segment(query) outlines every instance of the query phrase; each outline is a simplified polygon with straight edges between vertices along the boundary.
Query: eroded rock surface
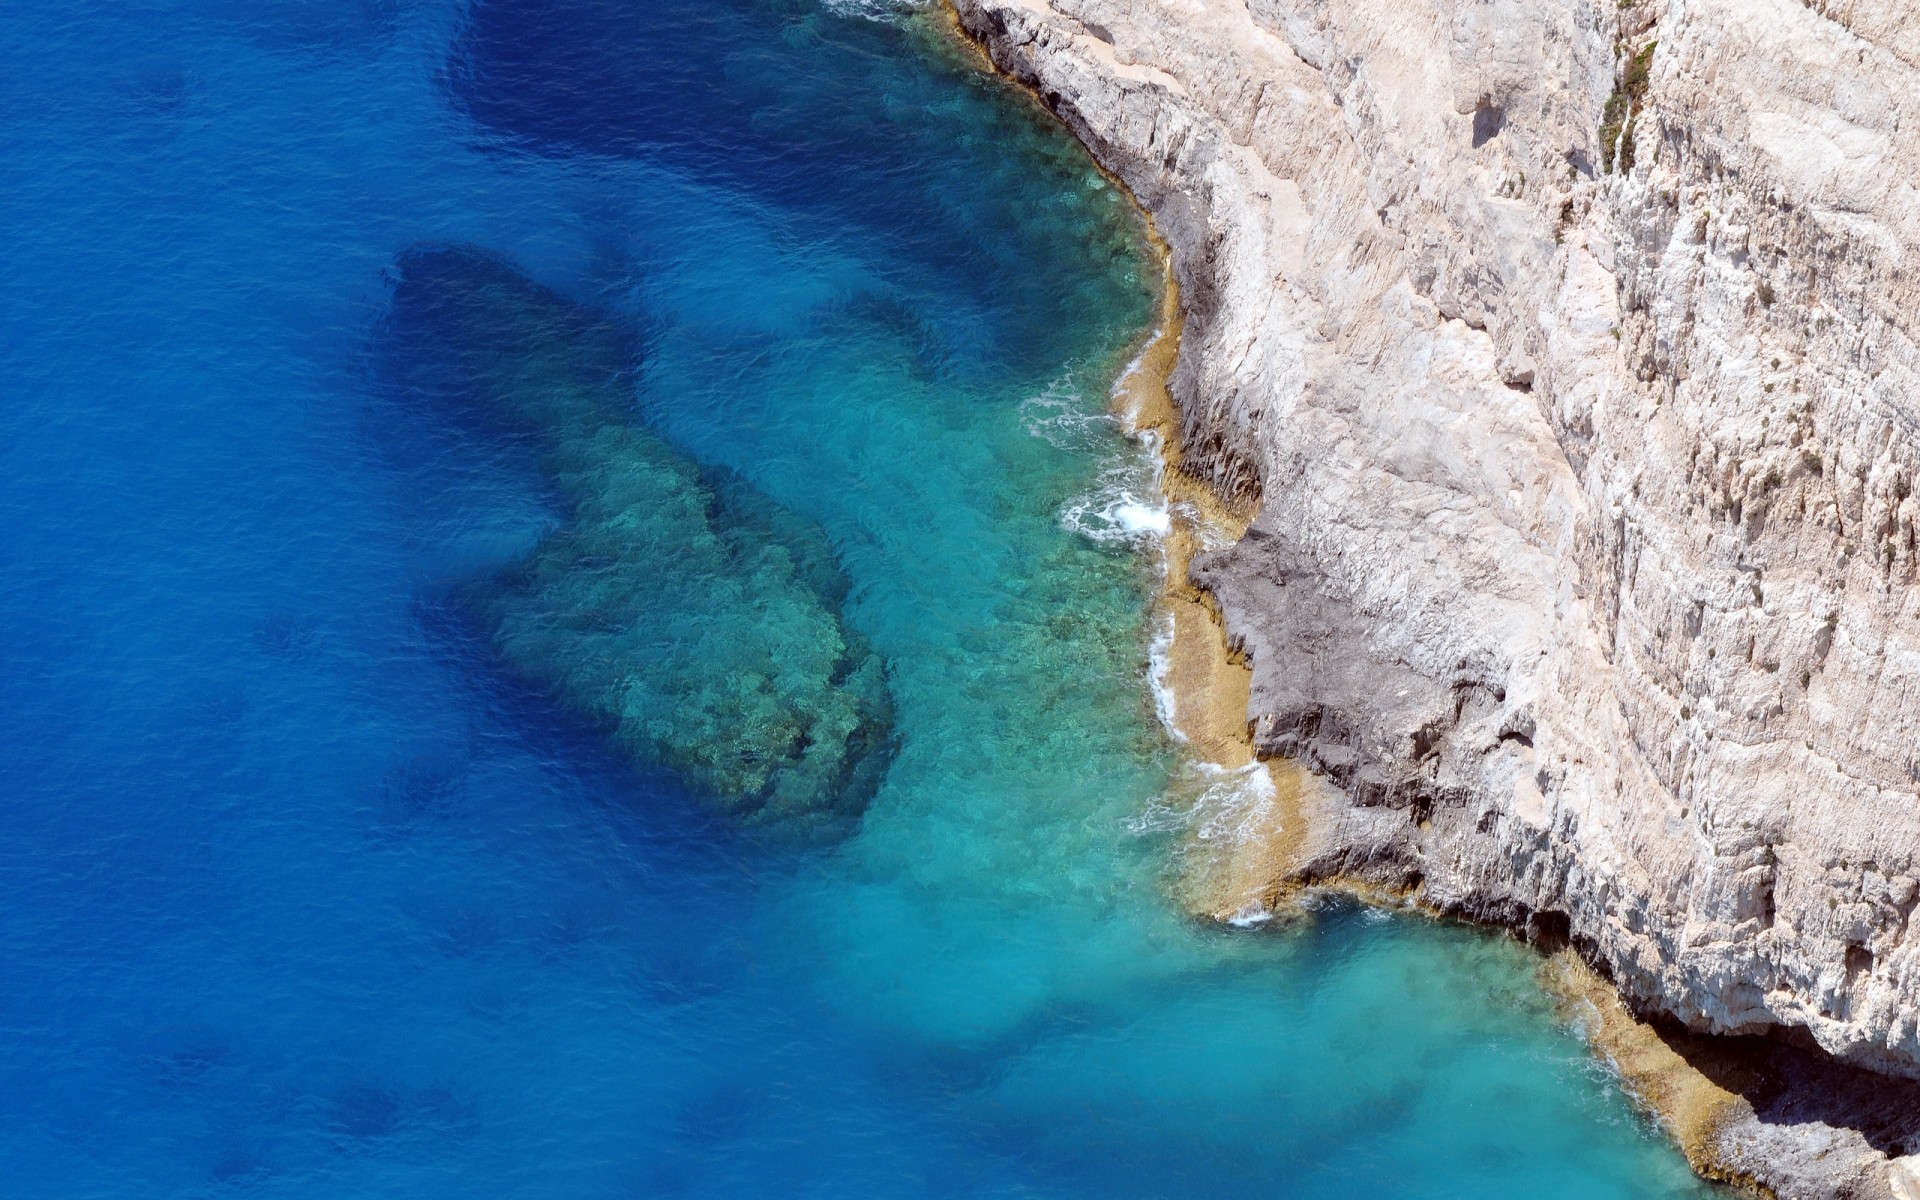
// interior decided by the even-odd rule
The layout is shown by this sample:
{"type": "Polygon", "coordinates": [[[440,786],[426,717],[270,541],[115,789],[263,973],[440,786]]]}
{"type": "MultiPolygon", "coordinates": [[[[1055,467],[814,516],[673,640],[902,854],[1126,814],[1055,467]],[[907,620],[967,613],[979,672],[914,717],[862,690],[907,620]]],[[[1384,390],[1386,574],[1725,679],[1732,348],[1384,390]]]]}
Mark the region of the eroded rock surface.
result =
{"type": "MultiPolygon", "coordinates": [[[[1640,1007],[1712,1034],[1796,1031],[1837,1063],[1920,1077],[1920,615],[1916,425],[1920,413],[1920,2],[1808,0],[953,0],[965,28],[1064,119],[1153,213],[1190,311],[1175,387],[1189,468],[1261,514],[1238,546],[1195,564],[1256,671],[1250,715],[1262,751],[1298,757],[1343,784],[1343,799],[1318,815],[1299,873],[1411,888],[1436,907],[1572,940],[1640,1007]]],[[[1920,1151],[1920,1128],[1863,1131],[1810,1119],[1727,1131],[1730,1161],[1789,1195],[1889,1194],[1888,1156],[1920,1151]],[[1832,1133],[1819,1153],[1732,1155],[1791,1128],[1832,1133]]]]}

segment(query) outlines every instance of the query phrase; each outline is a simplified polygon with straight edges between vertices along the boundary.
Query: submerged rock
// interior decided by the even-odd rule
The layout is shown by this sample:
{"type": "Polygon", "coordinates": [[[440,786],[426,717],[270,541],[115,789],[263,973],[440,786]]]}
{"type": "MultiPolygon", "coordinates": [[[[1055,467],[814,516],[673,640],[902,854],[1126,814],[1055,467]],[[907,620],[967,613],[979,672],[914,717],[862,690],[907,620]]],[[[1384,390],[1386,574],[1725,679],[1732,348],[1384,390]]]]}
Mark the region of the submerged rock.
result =
{"type": "Polygon", "coordinates": [[[734,813],[764,818],[851,812],[864,805],[886,768],[891,708],[883,664],[838,615],[847,586],[822,532],[731,474],[702,469],[633,418],[627,384],[639,348],[633,334],[521,276],[510,265],[468,248],[412,251],[401,259],[392,320],[411,351],[409,372],[471,405],[476,416],[529,439],[570,512],[567,521],[506,575],[469,588],[467,597],[510,666],[600,725],[636,759],[667,765],[734,813]]]}

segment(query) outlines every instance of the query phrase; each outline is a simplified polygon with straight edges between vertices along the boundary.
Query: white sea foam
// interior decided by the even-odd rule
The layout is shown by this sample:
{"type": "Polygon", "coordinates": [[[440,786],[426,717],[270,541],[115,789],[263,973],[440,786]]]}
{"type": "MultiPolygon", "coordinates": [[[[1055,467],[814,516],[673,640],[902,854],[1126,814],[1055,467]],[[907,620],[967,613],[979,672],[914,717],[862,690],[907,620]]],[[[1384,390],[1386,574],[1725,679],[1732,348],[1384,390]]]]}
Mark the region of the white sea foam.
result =
{"type": "Polygon", "coordinates": [[[1130,381],[1143,369],[1147,355],[1153,350],[1165,333],[1164,328],[1156,327],[1153,333],[1118,375],[1110,389],[1110,398],[1117,403],[1124,397],[1130,381]]]}
{"type": "Polygon", "coordinates": [[[1062,513],[1061,521],[1064,526],[1098,542],[1120,542],[1143,543],[1164,538],[1171,528],[1172,514],[1167,506],[1143,500],[1130,486],[1110,483],[1070,505],[1062,513]]]}
{"type": "MultiPolygon", "coordinates": [[[[1133,437],[1139,449],[1108,466],[1094,490],[1069,504],[1061,514],[1062,525],[1096,541],[1143,545],[1161,543],[1172,529],[1174,511],[1163,497],[1158,435],[1149,430],[1133,437]]],[[[1117,421],[1108,414],[1088,414],[1050,391],[1028,402],[1029,430],[1059,446],[1061,437],[1094,435],[1108,438],[1117,421]]]]}
{"type": "Polygon", "coordinates": [[[1232,915],[1227,918],[1227,924],[1233,927],[1242,929],[1255,928],[1273,920],[1273,914],[1261,901],[1253,900],[1246,903],[1232,915]]]}
{"type": "MultiPolygon", "coordinates": [[[[1159,545],[1171,531],[1175,510],[1164,498],[1157,436],[1150,431],[1134,437],[1139,449],[1109,466],[1094,489],[1067,506],[1061,513],[1062,525],[1098,542],[1122,542],[1140,545],[1159,545]]],[[[1064,414],[1037,430],[1042,437],[1050,432],[1073,428],[1074,417],[1064,414]]],[[[1112,418],[1102,416],[1103,433],[1112,428],[1112,418]]]]}
{"type": "Polygon", "coordinates": [[[1111,510],[1113,520],[1118,527],[1130,534],[1151,534],[1157,537],[1163,537],[1171,531],[1171,512],[1166,506],[1155,506],[1128,499],[1124,499],[1111,510]]]}
{"type": "Polygon", "coordinates": [[[838,16],[851,17],[891,23],[896,23],[935,7],[930,0],[821,0],[821,7],[838,16]]]}
{"type": "Polygon", "coordinates": [[[1236,844],[1264,834],[1271,828],[1277,791],[1266,763],[1255,761],[1238,768],[1226,768],[1204,763],[1199,765],[1202,774],[1212,777],[1194,804],[1192,824],[1196,838],[1204,842],[1212,841],[1236,844]]]}
{"type": "Polygon", "coordinates": [[[1256,761],[1234,769],[1200,761],[1189,761],[1177,775],[1168,793],[1126,824],[1129,832],[1141,835],[1188,831],[1199,844],[1236,844],[1270,831],[1278,792],[1266,764],[1256,761]]]}
{"type": "Polygon", "coordinates": [[[1176,725],[1177,698],[1170,684],[1171,654],[1175,633],[1175,623],[1172,613],[1161,614],[1155,624],[1154,635],[1149,647],[1149,683],[1157,717],[1165,730],[1177,743],[1185,744],[1189,741],[1176,725]]]}
{"type": "Polygon", "coordinates": [[[1067,380],[1059,380],[1021,405],[1022,421],[1027,431],[1059,449],[1084,452],[1095,451],[1110,438],[1117,425],[1116,419],[1109,413],[1089,410],[1067,380]]]}
{"type": "MultiPolygon", "coordinates": [[[[1177,835],[1174,852],[1182,862],[1182,873],[1199,880],[1229,878],[1242,847],[1274,836],[1278,792],[1266,763],[1254,762],[1235,769],[1191,760],[1176,772],[1168,791],[1127,824],[1127,830],[1137,836],[1177,835]]],[[[1259,894],[1242,896],[1223,923],[1239,929],[1257,928],[1275,920],[1275,914],[1259,894]]]]}
{"type": "MultiPolygon", "coordinates": [[[[1071,503],[1061,512],[1062,525],[1097,542],[1159,543],[1171,532],[1175,510],[1164,498],[1161,441],[1156,430],[1128,431],[1139,450],[1110,465],[1094,490],[1071,503]]],[[[1069,379],[1061,378],[1022,404],[1022,421],[1029,433],[1062,450],[1099,450],[1124,423],[1110,411],[1089,410],[1069,379]]],[[[1126,367],[1113,386],[1112,395],[1118,401],[1127,378],[1142,368],[1145,350],[1126,367]]]]}
{"type": "MultiPolygon", "coordinates": [[[[1205,552],[1231,543],[1195,506],[1166,499],[1161,435],[1155,428],[1128,431],[1138,450],[1110,466],[1095,489],[1062,509],[1061,525],[1097,542],[1120,542],[1154,550],[1162,576],[1171,568],[1165,549],[1176,513],[1197,532],[1197,546],[1205,552]]],[[[1234,769],[1190,758],[1180,767],[1168,791],[1124,824],[1137,837],[1187,832],[1194,840],[1196,853],[1209,853],[1272,833],[1277,790],[1267,765],[1256,761],[1234,769]]],[[[1108,437],[1117,418],[1087,411],[1064,381],[1025,402],[1022,412],[1028,432],[1062,448],[1088,445],[1087,439],[1108,437]]],[[[1175,629],[1173,613],[1164,610],[1156,619],[1148,655],[1148,680],[1157,718],[1175,744],[1190,744],[1176,724],[1177,699],[1169,680],[1175,629]]],[[[1230,925],[1247,929],[1273,920],[1273,914],[1257,901],[1250,901],[1227,919],[1230,925]]],[[[1145,366],[1145,348],[1117,378],[1111,394],[1121,402],[1129,379],[1145,366]]]]}

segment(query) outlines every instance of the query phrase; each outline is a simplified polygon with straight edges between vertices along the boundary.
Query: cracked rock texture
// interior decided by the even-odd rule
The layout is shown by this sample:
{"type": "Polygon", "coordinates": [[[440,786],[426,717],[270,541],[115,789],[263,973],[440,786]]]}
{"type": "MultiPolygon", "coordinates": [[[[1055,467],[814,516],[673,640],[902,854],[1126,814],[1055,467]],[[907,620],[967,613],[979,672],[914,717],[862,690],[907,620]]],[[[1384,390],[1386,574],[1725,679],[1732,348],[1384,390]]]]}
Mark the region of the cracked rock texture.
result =
{"type": "MultiPolygon", "coordinates": [[[[1241,543],[1195,564],[1255,671],[1250,716],[1260,751],[1297,757],[1342,784],[1342,798],[1316,817],[1299,874],[1410,887],[1435,907],[1571,940],[1640,1008],[1706,1033],[1784,1035],[1844,1067],[1920,1078],[1920,614],[1916,426],[1920,409],[1920,0],[1264,0],[952,0],[966,30],[1063,118],[1154,215],[1190,312],[1174,385],[1189,470],[1261,513],[1241,543]]],[[[1728,1129],[1720,1161],[1787,1194],[1884,1196],[1903,1185],[1887,1159],[1920,1151],[1920,1113],[1874,1118],[1798,1111],[1728,1129]]]]}

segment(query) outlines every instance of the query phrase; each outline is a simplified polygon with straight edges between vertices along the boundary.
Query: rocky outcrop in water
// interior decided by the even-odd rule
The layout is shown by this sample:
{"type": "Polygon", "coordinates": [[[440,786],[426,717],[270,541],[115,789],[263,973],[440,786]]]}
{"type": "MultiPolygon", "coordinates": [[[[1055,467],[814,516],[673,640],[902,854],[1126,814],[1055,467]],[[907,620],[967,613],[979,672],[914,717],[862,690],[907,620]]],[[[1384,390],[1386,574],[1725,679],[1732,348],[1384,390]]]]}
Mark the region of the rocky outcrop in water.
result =
{"type": "MultiPolygon", "coordinates": [[[[1194,565],[1253,664],[1252,729],[1263,753],[1298,757],[1343,786],[1312,818],[1296,879],[1344,877],[1412,891],[1427,905],[1572,941],[1641,1009],[1711,1034],[1790,1034],[1828,1063],[1920,1076],[1920,504],[1920,347],[1920,7],[1910,0],[1577,0],[954,0],[964,27],[1063,118],[1154,215],[1190,312],[1175,376],[1188,469],[1261,514],[1240,544],[1194,565]]],[[[1920,1151],[1920,1114],[1823,1107],[1803,1072],[1799,1105],[1761,1098],[1718,1131],[1699,1159],[1796,1195],[1888,1195],[1888,1158],[1920,1151]]]]}
{"type": "Polygon", "coordinates": [[[568,511],[567,520],[505,577],[470,588],[469,599],[511,666],[596,723],[637,759],[669,765],[731,812],[756,818],[798,818],[857,812],[877,785],[888,760],[891,710],[883,664],[838,615],[847,587],[822,532],[728,473],[704,470],[635,420],[630,383],[638,347],[630,333],[534,283],[493,257],[458,247],[409,252],[400,263],[391,321],[413,354],[406,369],[415,385],[468,402],[496,428],[533,444],[568,511]]]}

